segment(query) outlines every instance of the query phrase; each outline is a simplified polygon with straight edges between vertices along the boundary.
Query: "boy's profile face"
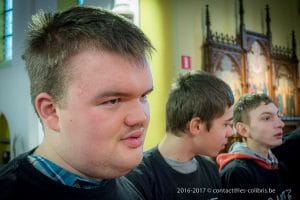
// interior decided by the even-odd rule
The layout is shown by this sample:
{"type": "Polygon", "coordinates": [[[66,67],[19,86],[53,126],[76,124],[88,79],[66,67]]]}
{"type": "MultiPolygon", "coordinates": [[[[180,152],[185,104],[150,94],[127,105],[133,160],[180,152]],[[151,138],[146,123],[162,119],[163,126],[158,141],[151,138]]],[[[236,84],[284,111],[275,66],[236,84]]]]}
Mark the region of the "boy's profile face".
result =
{"type": "Polygon", "coordinates": [[[225,148],[226,145],[228,141],[228,139],[233,133],[232,127],[233,109],[232,107],[229,108],[227,107],[224,114],[221,116],[212,120],[212,125],[209,131],[205,128],[203,131],[203,134],[201,134],[201,141],[202,141],[199,145],[199,149],[198,153],[212,157],[213,157],[217,156],[220,151],[225,148]]]}
{"type": "Polygon", "coordinates": [[[280,145],[282,143],[283,131],[284,124],[279,115],[278,108],[272,103],[266,104],[262,101],[261,104],[253,110],[249,111],[248,116],[250,120],[248,127],[248,136],[247,140],[250,140],[249,139],[253,142],[257,144],[257,146],[264,146],[269,149],[276,146],[280,145]]]}

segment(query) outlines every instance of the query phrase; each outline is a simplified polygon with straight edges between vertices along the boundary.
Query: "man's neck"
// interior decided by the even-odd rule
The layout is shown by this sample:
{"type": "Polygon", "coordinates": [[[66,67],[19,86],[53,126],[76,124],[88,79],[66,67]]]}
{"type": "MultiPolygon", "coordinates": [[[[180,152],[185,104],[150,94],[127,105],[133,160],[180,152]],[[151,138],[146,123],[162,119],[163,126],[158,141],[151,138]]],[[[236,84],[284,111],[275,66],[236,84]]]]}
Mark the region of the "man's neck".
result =
{"type": "Polygon", "coordinates": [[[266,147],[267,146],[262,146],[262,145],[255,142],[251,140],[247,140],[247,147],[251,150],[256,152],[263,157],[266,158],[268,157],[268,155],[270,148],[266,147]]]}
{"type": "Polygon", "coordinates": [[[188,137],[184,135],[180,137],[174,135],[170,133],[167,133],[165,137],[163,139],[158,146],[158,149],[162,156],[169,159],[181,162],[184,162],[192,160],[195,155],[191,150],[191,146],[188,141],[190,141],[188,137]]]}

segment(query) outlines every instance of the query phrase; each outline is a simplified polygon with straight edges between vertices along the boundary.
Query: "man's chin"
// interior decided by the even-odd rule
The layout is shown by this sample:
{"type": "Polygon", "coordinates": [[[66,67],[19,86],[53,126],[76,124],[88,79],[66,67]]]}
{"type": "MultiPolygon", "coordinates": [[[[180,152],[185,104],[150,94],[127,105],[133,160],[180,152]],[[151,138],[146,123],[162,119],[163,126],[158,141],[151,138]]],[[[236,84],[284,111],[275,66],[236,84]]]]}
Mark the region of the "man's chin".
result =
{"type": "Polygon", "coordinates": [[[128,162],[126,166],[124,164],[123,168],[124,167],[122,171],[123,175],[125,175],[130,172],[130,171],[136,167],[141,163],[143,156],[139,156],[130,162],[128,162]]]}

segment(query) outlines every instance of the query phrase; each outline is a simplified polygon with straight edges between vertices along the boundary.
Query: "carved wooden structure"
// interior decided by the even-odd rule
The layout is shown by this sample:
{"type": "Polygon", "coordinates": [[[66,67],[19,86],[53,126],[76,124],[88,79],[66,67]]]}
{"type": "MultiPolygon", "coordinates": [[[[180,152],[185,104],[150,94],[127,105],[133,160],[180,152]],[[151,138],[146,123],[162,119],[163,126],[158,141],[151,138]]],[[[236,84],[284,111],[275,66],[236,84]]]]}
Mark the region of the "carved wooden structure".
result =
{"type": "Polygon", "coordinates": [[[289,131],[300,125],[300,100],[299,98],[300,90],[298,86],[299,79],[298,74],[298,59],[296,53],[296,43],[294,31],[291,31],[291,39],[292,49],[277,46],[272,44],[272,34],[270,26],[271,19],[268,4],[266,7],[266,34],[258,33],[246,30],[244,22],[244,14],[243,1],[239,0],[239,15],[240,19],[239,32],[235,37],[220,33],[213,33],[211,29],[210,15],[208,5],[206,7],[206,40],[204,45],[205,59],[205,70],[213,73],[228,83],[231,87],[234,93],[235,99],[237,99],[243,94],[251,92],[263,92],[271,96],[284,116],[283,118],[286,124],[285,131],[289,131]]]}

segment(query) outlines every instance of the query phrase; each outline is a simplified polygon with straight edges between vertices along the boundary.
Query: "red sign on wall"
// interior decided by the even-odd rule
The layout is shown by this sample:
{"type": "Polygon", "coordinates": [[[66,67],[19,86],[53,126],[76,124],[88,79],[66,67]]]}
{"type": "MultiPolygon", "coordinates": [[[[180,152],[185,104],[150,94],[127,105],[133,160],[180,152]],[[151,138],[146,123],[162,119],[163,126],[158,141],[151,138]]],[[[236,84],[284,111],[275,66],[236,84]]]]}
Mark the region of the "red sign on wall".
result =
{"type": "Polygon", "coordinates": [[[191,69],[191,57],[186,55],[182,55],[181,58],[181,69],[191,69]]]}

